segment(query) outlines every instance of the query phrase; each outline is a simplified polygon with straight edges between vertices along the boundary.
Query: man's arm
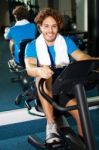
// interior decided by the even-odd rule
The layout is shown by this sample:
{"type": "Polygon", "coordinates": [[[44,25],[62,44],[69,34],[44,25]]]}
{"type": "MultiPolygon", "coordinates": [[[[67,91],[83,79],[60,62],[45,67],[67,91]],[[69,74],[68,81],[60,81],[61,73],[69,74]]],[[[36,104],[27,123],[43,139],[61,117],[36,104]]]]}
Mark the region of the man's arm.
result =
{"type": "Polygon", "coordinates": [[[5,40],[8,40],[9,42],[9,47],[11,55],[13,56],[14,45],[14,41],[12,39],[8,38],[8,36],[10,28],[8,27],[6,27],[4,31],[5,31],[4,36],[5,40]]]}
{"type": "Polygon", "coordinates": [[[25,58],[25,62],[26,68],[28,75],[35,77],[45,78],[46,79],[50,78],[53,74],[53,72],[48,66],[38,67],[37,64],[37,59],[30,57],[29,58],[25,58]]]}
{"type": "Polygon", "coordinates": [[[12,58],[13,57],[14,45],[14,44],[13,40],[10,40],[9,43],[9,47],[12,58]]]}
{"type": "Polygon", "coordinates": [[[5,27],[4,32],[4,38],[7,40],[9,40],[7,36],[8,33],[10,28],[9,27],[5,27]]]}
{"type": "Polygon", "coordinates": [[[95,57],[93,57],[85,53],[80,50],[78,50],[74,51],[71,55],[75,60],[79,61],[83,60],[87,60],[90,59],[88,60],[93,59],[99,59],[99,58],[95,57]]]}
{"type": "Polygon", "coordinates": [[[25,62],[26,68],[28,75],[35,77],[39,76],[38,75],[37,61],[37,60],[31,57],[29,58],[25,58],[25,62]]]}

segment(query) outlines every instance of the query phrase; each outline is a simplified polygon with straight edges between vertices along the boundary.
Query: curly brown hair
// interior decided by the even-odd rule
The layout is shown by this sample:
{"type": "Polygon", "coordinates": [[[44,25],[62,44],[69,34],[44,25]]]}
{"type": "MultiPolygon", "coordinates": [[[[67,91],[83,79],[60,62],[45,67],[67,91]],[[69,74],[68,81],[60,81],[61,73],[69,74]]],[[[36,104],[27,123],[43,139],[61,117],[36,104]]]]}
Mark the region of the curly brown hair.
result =
{"type": "Polygon", "coordinates": [[[61,30],[62,29],[64,24],[63,19],[61,15],[60,13],[59,15],[59,12],[53,9],[49,8],[44,8],[43,10],[39,11],[39,12],[35,18],[34,21],[37,25],[39,28],[40,24],[41,26],[45,18],[49,17],[49,16],[53,17],[56,21],[58,26],[58,29],[61,30]]]}
{"type": "Polygon", "coordinates": [[[26,7],[21,5],[20,6],[16,6],[15,9],[13,9],[12,13],[15,17],[17,20],[28,19],[29,17],[29,13],[26,7]]]}

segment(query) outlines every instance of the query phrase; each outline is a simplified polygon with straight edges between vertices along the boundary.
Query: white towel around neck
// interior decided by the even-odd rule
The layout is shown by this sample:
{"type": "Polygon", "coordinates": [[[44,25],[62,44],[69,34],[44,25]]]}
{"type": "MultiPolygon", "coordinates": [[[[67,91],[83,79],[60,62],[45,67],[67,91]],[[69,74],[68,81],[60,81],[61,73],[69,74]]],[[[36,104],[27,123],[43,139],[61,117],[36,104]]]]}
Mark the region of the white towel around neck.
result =
{"type": "MultiPolygon", "coordinates": [[[[58,34],[55,40],[54,44],[55,56],[56,54],[55,60],[55,64],[56,66],[61,65],[68,65],[69,63],[69,59],[67,51],[67,46],[64,38],[59,34],[58,34]]],[[[51,65],[51,62],[47,47],[46,43],[44,39],[43,34],[42,34],[36,39],[36,43],[37,55],[40,65],[51,65]]]]}

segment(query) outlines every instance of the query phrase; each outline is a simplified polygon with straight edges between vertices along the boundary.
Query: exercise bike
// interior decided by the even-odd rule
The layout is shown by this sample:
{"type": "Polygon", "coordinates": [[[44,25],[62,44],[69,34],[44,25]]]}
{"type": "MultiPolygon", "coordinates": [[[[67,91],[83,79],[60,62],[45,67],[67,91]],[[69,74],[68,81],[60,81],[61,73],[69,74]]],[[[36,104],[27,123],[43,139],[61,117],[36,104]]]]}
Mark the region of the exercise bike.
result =
{"type": "Polygon", "coordinates": [[[65,126],[64,128],[60,128],[60,134],[61,142],[57,143],[48,144],[44,141],[39,140],[36,136],[33,135],[28,137],[28,142],[33,145],[39,148],[44,149],[53,150],[51,149],[68,150],[87,150],[85,149],[92,150],[96,150],[95,140],[94,137],[93,130],[91,122],[89,113],[88,106],[90,107],[92,106],[99,105],[99,102],[91,102],[87,103],[86,95],[85,93],[85,89],[88,89],[90,85],[90,87],[96,86],[96,84],[99,79],[99,70],[98,72],[99,64],[99,60],[87,60],[85,61],[81,61],[73,63],[72,63],[66,67],[65,68],[55,81],[53,85],[53,99],[46,94],[43,88],[43,85],[45,81],[45,79],[41,79],[39,83],[39,90],[42,96],[45,97],[46,100],[53,105],[55,109],[63,113],[62,116],[63,118],[65,112],[76,109],[78,109],[81,121],[84,138],[84,142],[82,142],[80,138],[77,135],[69,126],[65,126]],[[76,106],[62,107],[53,100],[58,94],[58,97],[65,94],[68,90],[69,92],[71,88],[74,92],[75,96],[77,100],[77,104],[76,106]],[[67,87],[69,88],[64,88],[67,87]]]}
{"type": "MultiPolygon", "coordinates": [[[[18,65],[13,58],[8,61],[8,65],[11,72],[13,72],[16,76],[12,78],[11,77],[11,81],[12,83],[19,82],[20,84],[22,89],[22,93],[18,94],[16,98],[15,99],[15,104],[18,105],[19,105],[22,99],[28,95],[29,95],[30,90],[29,92],[28,88],[29,89],[31,85],[29,83],[33,82],[32,81],[32,77],[31,79],[27,74],[26,70],[25,70],[24,55],[26,45],[34,39],[25,39],[21,41],[19,45],[20,45],[20,49],[19,56],[20,63],[18,65]]],[[[14,45],[13,46],[14,48],[14,45]]]]}

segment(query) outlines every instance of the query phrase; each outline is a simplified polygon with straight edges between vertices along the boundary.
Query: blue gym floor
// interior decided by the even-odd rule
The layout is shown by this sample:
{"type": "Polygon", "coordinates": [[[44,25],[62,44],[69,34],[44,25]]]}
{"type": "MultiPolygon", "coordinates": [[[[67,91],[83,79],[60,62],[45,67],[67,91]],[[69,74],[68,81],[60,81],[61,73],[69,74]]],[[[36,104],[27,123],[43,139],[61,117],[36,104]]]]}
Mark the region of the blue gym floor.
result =
{"type": "MultiPolygon", "coordinates": [[[[42,138],[46,137],[45,136],[45,126],[46,122],[45,119],[40,119],[34,120],[31,118],[34,118],[32,114],[31,116],[25,108],[24,101],[19,105],[17,107],[15,104],[15,99],[18,94],[22,92],[21,88],[19,83],[11,83],[10,78],[16,75],[14,75],[14,74],[9,71],[7,63],[10,58],[10,54],[8,44],[9,44],[8,41],[5,41],[1,32],[0,35],[0,120],[1,118],[0,125],[0,150],[12,150],[10,149],[17,150],[39,150],[29,144],[27,140],[28,135],[37,134],[42,138]],[[29,114],[31,119],[30,120],[27,119],[24,121],[15,122],[15,118],[17,120],[20,118],[21,118],[21,113],[16,113],[16,116],[15,114],[14,118],[10,118],[10,115],[7,114],[12,113],[14,114],[16,110],[22,110],[25,109],[25,111],[26,114],[29,114]],[[10,122],[10,119],[14,120],[14,123],[10,122]],[[3,125],[2,122],[4,122],[5,123],[3,125]],[[8,122],[7,125],[5,122],[8,122]],[[1,116],[5,115],[4,116],[4,117],[1,116]]],[[[97,149],[98,150],[99,150],[99,108],[98,108],[90,111],[95,138],[97,149]]],[[[86,93],[88,97],[93,96],[98,96],[99,94],[97,88],[86,93]]],[[[71,126],[75,129],[75,124],[71,118],[68,119],[71,126]]]]}

